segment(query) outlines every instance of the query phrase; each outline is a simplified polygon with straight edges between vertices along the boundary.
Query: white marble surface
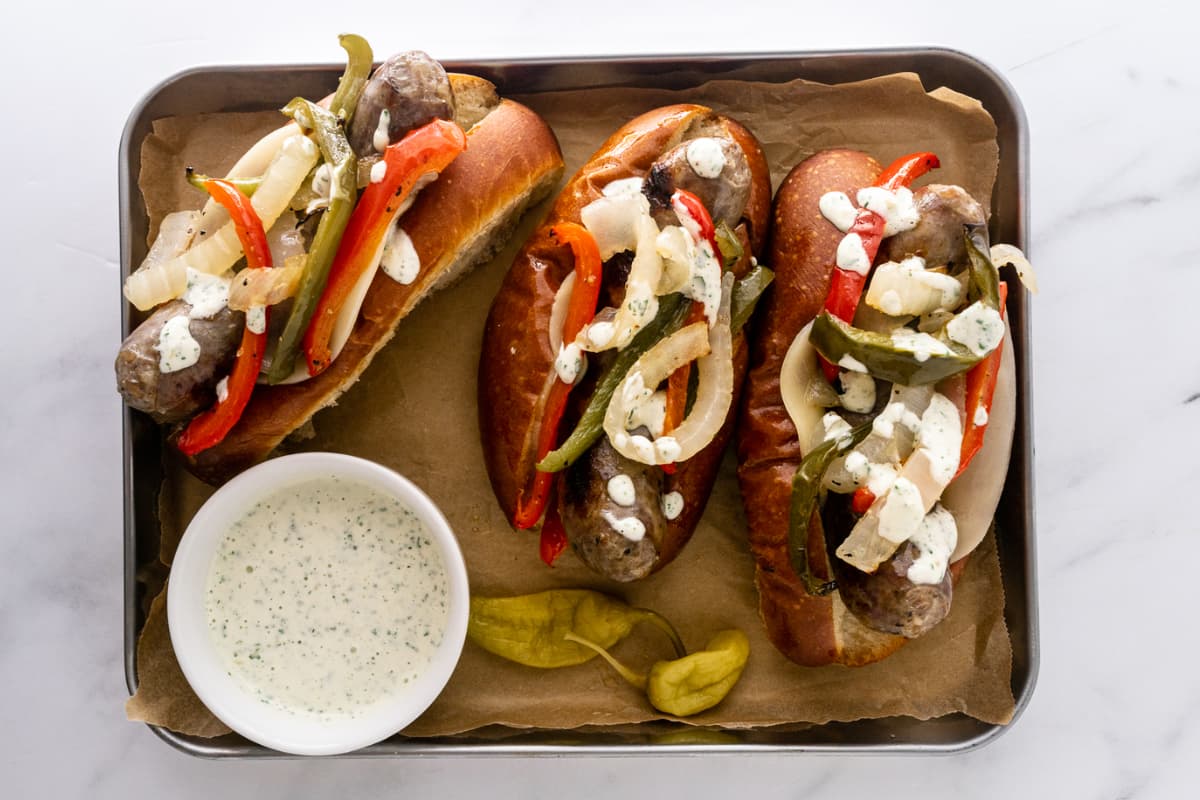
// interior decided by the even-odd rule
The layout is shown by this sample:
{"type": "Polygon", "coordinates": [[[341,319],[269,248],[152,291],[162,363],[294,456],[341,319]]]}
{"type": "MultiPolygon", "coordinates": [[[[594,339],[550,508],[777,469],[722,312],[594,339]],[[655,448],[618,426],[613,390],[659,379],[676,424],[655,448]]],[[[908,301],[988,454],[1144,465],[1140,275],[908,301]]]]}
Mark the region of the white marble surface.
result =
{"type": "Polygon", "coordinates": [[[603,3],[575,12],[530,2],[425,5],[290,3],[286,11],[216,0],[183,10],[129,0],[67,9],[64,4],[27,3],[7,12],[1,61],[8,85],[2,137],[7,179],[2,197],[7,311],[1,318],[3,379],[0,397],[0,686],[0,794],[10,797],[222,797],[387,796],[591,797],[645,794],[649,787],[678,796],[857,797],[879,793],[935,797],[1175,798],[1195,795],[1194,764],[1200,753],[1200,639],[1191,616],[1200,597],[1189,568],[1197,525],[1191,502],[1200,473],[1192,449],[1200,445],[1200,354],[1193,331],[1200,277],[1195,184],[1200,174],[1200,70],[1194,56],[1195,13],[1149,2],[1065,8],[1024,0],[940,9],[936,3],[794,5],[792,12],[727,12],[730,3],[603,3]],[[162,78],[197,63],[332,61],[331,34],[341,29],[368,32],[380,52],[418,45],[443,58],[807,49],[935,42],[977,54],[1004,72],[1024,101],[1032,136],[1032,248],[1044,289],[1035,301],[1035,384],[1042,662],[1033,702],[1011,731],[979,752],[939,759],[732,756],[707,759],[454,759],[256,763],[205,762],[180,755],[122,716],[120,415],[110,370],[118,338],[117,143],[134,102],[162,78]]]}

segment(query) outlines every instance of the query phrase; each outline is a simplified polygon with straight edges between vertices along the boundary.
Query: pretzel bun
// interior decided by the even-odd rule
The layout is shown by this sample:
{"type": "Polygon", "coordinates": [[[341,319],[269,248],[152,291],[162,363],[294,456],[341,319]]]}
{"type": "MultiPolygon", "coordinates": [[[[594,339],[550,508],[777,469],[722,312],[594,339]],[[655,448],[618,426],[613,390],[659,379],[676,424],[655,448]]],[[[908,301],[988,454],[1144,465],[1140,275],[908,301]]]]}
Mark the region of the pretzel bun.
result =
{"type": "MultiPolygon", "coordinates": [[[[740,276],[749,265],[749,255],[762,252],[770,203],[769,169],[757,141],[742,125],[703,106],[688,104],[664,107],[642,114],[613,133],[563,189],[543,226],[523,245],[494,301],[486,323],[478,382],[480,426],[486,463],[493,490],[507,517],[513,519],[519,490],[532,482],[537,458],[537,440],[548,396],[557,376],[553,365],[557,354],[551,347],[550,324],[556,293],[575,265],[570,249],[551,238],[550,227],[558,222],[579,222],[581,210],[601,196],[602,189],[611,182],[632,177],[645,178],[659,159],[682,142],[701,137],[732,139],[744,152],[751,176],[750,190],[739,225],[749,245],[745,259],[735,270],[740,276]]],[[[685,499],[681,515],[668,521],[652,567],[655,571],[671,561],[692,535],[714,482],[721,455],[732,432],[736,395],[728,419],[719,434],[692,458],[678,464],[674,475],[667,476],[662,492],[679,491],[685,499]]],[[[747,345],[740,333],[734,339],[735,395],[745,370],[747,345]]],[[[560,430],[560,440],[570,431],[560,430]]]]}
{"type": "MultiPolygon", "coordinates": [[[[738,476],[749,528],[749,543],[754,554],[761,615],[772,643],[789,659],[809,667],[836,663],[855,667],[883,659],[909,640],[870,628],[850,611],[835,590],[826,596],[809,595],[792,567],[788,542],[792,478],[803,457],[798,432],[783,402],[780,376],[785,356],[798,333],[821,312],[830,284],[837,248],[844,234],[821,214],[818,201],[826,192],[841,191],[853,198],[858,189],[872,184],[883,168],[864,152],[831,149],[815,154],[795,167],[782,184],[775,199],[768,259],[776,275],[769,297],[760,304],[739,423],[738,444],[738,476]]],[[[948,487],[943,499],[959,525],[960,544],[950,568],[951,580],[957,580],[965,564],[965,556],[987,532],[1004,482],[1015,414],[1011,343],[1007,343],[983,449],[965,472],[948,487]]],[[[814,575],[823,582],[834,577],[819,513],[812,518],[808,533],[809,564],[814,575]]]]}

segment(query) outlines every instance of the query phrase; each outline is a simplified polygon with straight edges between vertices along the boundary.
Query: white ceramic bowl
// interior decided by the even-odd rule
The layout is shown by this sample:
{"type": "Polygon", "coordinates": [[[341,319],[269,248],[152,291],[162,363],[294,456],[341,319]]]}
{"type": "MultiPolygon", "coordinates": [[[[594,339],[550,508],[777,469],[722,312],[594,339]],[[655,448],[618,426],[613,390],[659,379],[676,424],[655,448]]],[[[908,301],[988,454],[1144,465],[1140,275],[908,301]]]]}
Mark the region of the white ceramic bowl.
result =
{"type": "Polygon", "coordinates": [[[432,703],[447,683],[460,655],[466,635],[469,600],[468,580],[460,548],[447,521],[435,504],[415,485],[392,470],[363,459],[336,453],[305,453],[276,458],[248,470],[224,485],[207,501],[189,524],[172,563],[168,595],[168,618],[172,643],[184,675],[203,703],[228,726],[252,741],[289,754],[328,755],[353,751],[386,738],[406,727],[432,703]],[[217,547],[232,524],[260,500],[284,487],[331,476],[370,487],[409,506],[424,524],[439,551],[446,570],[449,606],[446,632],[428,667],[413,681],[354,717],[323,720],[266,705],[249,694],[223,667],[210,635],[205,605],[206,582],[217,547]]]}

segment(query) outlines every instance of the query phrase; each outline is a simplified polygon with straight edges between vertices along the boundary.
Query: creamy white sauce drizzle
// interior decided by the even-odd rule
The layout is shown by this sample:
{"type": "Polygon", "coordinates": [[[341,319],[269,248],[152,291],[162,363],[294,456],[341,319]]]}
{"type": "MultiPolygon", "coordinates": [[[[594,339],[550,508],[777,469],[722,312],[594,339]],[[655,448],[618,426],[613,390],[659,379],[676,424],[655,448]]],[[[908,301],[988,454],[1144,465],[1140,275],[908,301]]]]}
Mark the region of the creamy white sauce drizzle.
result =
{"type": "Polygon", "coordinates": [[[723,170],[726,164],[726,158],[720,143],[715,139],[708,136],[691,140],[686,150],[686,157],[690,165],[699,177],[707,179],[717,178],[723,170]]]}
{"type": "Polygon", "coordinates": [[[914,413],[902,402],[891,402],[885,408],[872,422],[872,434],[887,439],[893,438],[895,434],[894,425],[898,423],[903,425],[914,433],[920,428],[920,418],[914,413]]]}
{"type": "Polygon", "coordinates": [[[373,164],[370,169],[370,183],[381,183],[386,177],[388,168],[387,162],[381,159],[373,164]]]}
{"type": "Polygon", "coordinates": [[[911,352],[919,363],[927,360],[933,355],[945,355],[951,352],[946,344],[927,333],[914,331],[902,327],[896,329],[891,335],[891,340],[895,348],[911,352]]]}
{"type": "MultiPolygon", "coordinates": [[[[919,220],[911,190],[902,187],[894,191],[878,187],[867,187],[857,192],[857,201],[859,206],[879,214],[885,221],[883,237],[913,228],[919,220]]],[[[846,233],[837,246],[836,266],[840,269],[866,275],[871,271],[871,260],[867,256],[861,236],[857,233],[846,233]]],[[[836,191],[823,194],[817,203],[823,216],[843,232],[849,231],[857,216],[858,211],[845,193],[836,191]]]]}
{"type": "Polygon", "coordinates": [[[442,558],[422,522],[404,504],[369,487],[332,478],[282,489],[253,506],[225,535],[210,567],[205,594],[210,637],[226,671],[260,702],[292,713],[327,719],[353,717],[401,690],[427,668],[442,639],[448,617],[447,577],[442,558]]]}
{"type": "Polygon", "coordinates": [[[837,365],[843,369],[854,372],[861,373],[867,373],[868,369],[863,363],[849,354],[844,354],[839,360],[837,365]]]}
{"type": "Polygon", "coordinates": [[[942,581],[948,568],[949,558],[957,545],[957,526],[953,515],[938,503],[924,518],[909,540],[918,547],[919,555],[910,566],[906,574],[909,580],[918,584],[936,584],[942,581]]]}
{"type": "Polygon", "coordinates": [[[679,517],[683,510],[684,506],[684,499],[682,494],[676,490],[662,495],[661,500],[661,507],[664,515],[667,520],[673,520],[679,517]]]}
{"type": "Polygon", "coordinates": [[[630,541],[641,541],[645,535],[645,525],[641,520],[635,517],[625,518],[617,518],[605,509],[600,513],[605,522],[616,532],[630,541]]]}
{"type": "Polygon", "coordinates": [[[692,245],[689,281],[682,292],[686,297],[702,303],[709,327],[715,325],[721,298],[721,265],[714,252],[711,243],[701,235],[701,228],[698,221],[693,217],[684,204],[672,198],[672,207],[683,228],[689,235],[692,245]]]}
{"type": "Polygon", "coordinates": [[[266,318],[266,306],[256,304],[249,307],[246,312],[246,326],[248,330],[255,334],[261,334],[265,332],[267,323],[266,318]]]}
{"type": "Polygon", "coordinates": [[[823,438],[824,441],[839,440],[850,435],[852,430],[849,424],[839,415],[835,412],[829,412],[822,416],[821,423],[824,431],[823,438]]]}
{"type": "Polygon", "coordinates": [[[420,270],[420,258],[410,237],[397,222],[390,229],[382,251],[380,267],[390,278],[403,285],[410,285],[417,277],[420,270]]]}
{"type": "Polygon", "coordinates": [[[850,371],[841,373],[840,378],[843,387],[843,391],[839,396],[842,406],[849,411],[859,413],[868,413],[873,409],[876,399],[876,385],[874,379],[868,374],[861,372],[850,371]]]}
{"type": "Polygon", "coordinates": [[[823,194],[819,201],[819,208],[823,216],[843,233],[849,230],[857,216],[857,211],[849,197],[844,192],[834,191],[823,194]]]}
{"type": "Polygon", "coordinates": [[[885,219],[884,237],[888,237],[915,227],[919,220],[919,215],[915,206],[912,191],[905,187],[900,187],[893,191],[879,187],[866,187],[857,192],[857,200],[860,207],[871,210],[885,219]]]}
{"type": "Polygon", "coordinates": [[[156,348],[159,353],[159,371],[165,374],[175,372],[192,366],[198,362],[202,349],[189,330],[189,317],[186,312],[170,318],[161,329],[156,348]]]}
{"type": "Polygon", "coordinates": [[[910,538],[917,529],[925,515],[924,502],[918,489],[911,481],[904,477],[898,477],[892,485],[879,514],[878,535],[895,543],[901,543],[910,538]]]}
{"type": "Polygon", "coordinates": [[[618,442],[614,442],[618,449],[624,448],[628,443],[636,452],[637,460],[646,464],[662,464],[675,462],[682,451],[678,442],[673,436],[660,436],[652,441],[644,435],[636,434],[618,442]]]}
{"type": "Polygon", "coordinates": [[[389,132],[390,120],[390,113],[386,108],[381,111],[376,128],[372,136],[372,144],[377,152],[382,153],[386,150],[390,143],[390,136],[389,132]]]}
{"type": "Polygon", "coordinates": [[[561,345],[554,363],[554,367],[559,379],[568,384],[574,384],[583,371],[585,363],[581,348],[577,342],[561,345]]]}
{"type": "Polygon", "coordinates": [[[843,237],[838,245],[836,253],[836,266],[845,271],[855,272],[862,275],[867,275],[871,267],[871,261],[865,250],[862,239],[857,233],[850,233],[843,237]]]}
{"type": "Polygon", "coordinates": [[[664,428],[666,411],[666,392],[659,389],[632,406],[626,420],[628,430],[634,430],[643,426],[647,428],[652,436],[661,437],[664,428]]]}
{"type": "Polygon", "coordinates": [[[632,479],[629,475],[621,473],[616,475],[609,479],[606,486],[608,495],[613,502],[623,507],[632,507],[636,501],[636,490],[632,479]]]}
{"type": "Polygon", "coordinates": [[[193,319],[206,319],[214,316],[227,306],[232,274],[212,275],[188,267],[186,271],[186,288],[181,298],[191,306],[188,316],[193,319]]]}
{"type": "Polygon", "coordinates": [[[217,382],[215,389],[216,395],[218,402],[225,402],[228,397],[228,389],[229,377],[227,376],[217,382]]]}
{"type": "Polygon", "coordinates": [[[918,446],[928,452],[930,463],[930,474],[941,487],[947,486],[957,470],[961,454],[962,428],[958,410],[954,403],[941,393],[935,393],[921,418],[917,439],[918,446]]]}
{"type": "Polygon", "coordinates": [[[965,346],[977,356],[983,356],[995,349],[1004,337],[1004,323],[997,310],[977,301],[963,311],[947,324],[946,331],[949,338],[965,346]]]}
{"type": "Polygon", "coordinates": [[[316,194],[322,203],[322,207],[328,205],[328,199],[330,195],[332,187],[332,183],[331,179],[332,171],[328,162],[323,162],[314,172],[311,184],[311,188],[314,194],[316,194]]]}
{"type": "Polygon", "coordinates": [[[614,324],[610,321],[598,321],[588,325],[586,329],[586,339],[589,345],[594,348],[604,348],[611,343],[615,331],[614,324]]]}
{"type": "Polygon", "coordinates": [[[977,426],[982,427],[988,423],[989,415],[988,410],[981,404],[976,409],[973,416],[973,423],[977,426]]]}

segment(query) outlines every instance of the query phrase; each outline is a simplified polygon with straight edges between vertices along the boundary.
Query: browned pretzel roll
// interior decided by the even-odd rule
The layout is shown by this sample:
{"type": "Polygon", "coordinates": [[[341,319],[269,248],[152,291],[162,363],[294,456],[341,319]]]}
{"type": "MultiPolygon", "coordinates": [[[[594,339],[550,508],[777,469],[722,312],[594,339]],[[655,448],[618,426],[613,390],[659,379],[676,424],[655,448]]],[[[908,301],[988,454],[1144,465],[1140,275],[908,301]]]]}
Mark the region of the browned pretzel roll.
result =
{"type": "MultiPolygon", "coordinates": [[[[193,213],[179,253],[169,253],[150,270],[187,265],[188,284],[124,342],[117,359],[118,386],[127,403],[166,424],[178,424],[171,438],[188,457],[188,467],[207,482],[218,483],[265,458],[284,440],[351,386],[393,335],[399,322],[423,299],[493,255],[525,209],[547,195],[561,178],[563,164],[557,141],[545,122],[527,107],[499,97],[489,82],[472,76],[448,74],[426,54],[412,51],[389,58],[364,85],[348,126],[331,112],[299,99],[289,106],[303,125],[287,125],[256,144],[233,169],[239,179],[257,181],[242,189],[257,210],[274,265],[228,272],[241,252],[240,239],[226,235],[235,249],[224,261],[212,257],[225,211],[214,206],[193,213]],[[204,416],[225,414],[237,375],[236,354],[260,348],[256,386],[225,431],[196,433],[204,416]],[[270,314],[260,341],[250,338],[250,315],[234,298],[270,270],[273,277],[270,299],[252,297],[262,319],[270,314]],[[328,279],[315,285],[308,314],[294,324],[308,274],[324,247],[328,279]],[[306,272],[284,289],[284,272],[298,262],[306,272]],[[281,352],[290,335],[293,365],[280,369],[281,352]],[[176,354],[172,337],[178,330],[191,341],[176,354]],[[339,270],[357,265],[363,269],[339,284],[339,270]],[[289,185],[280,176],[287,167],[296,175],[289,185]],[[318,323],[323,317],[330,324],[322,340],[318,323]],[[217,295],[212,310],[202,307],[217,295]]],[[[127,282],[127,295],[140,309],[161,302],[145,266],[127,282]]]]}
{"type": "Polygon", "coordinates": [[[804,665],[842,664],[856,666],[882,659],[938,623],[950,610],[953,586],[966,557],[988,531],[1005,478],[1016,412],[1012,355],[1002,320],[1003,296],[990,256],[982,207],[958,187],[929,185],[911,192],[907,183],[938,163],[926,153],[884,171],[872,157],[856,151],[832,150],[812,156],[791,170],[775,197],[769,260],[777,277],[759,313],[739,423],[739,478],[755,561],[761,613],[772,642],[790,659],[804,665]]]}
{"type": "Polygon", "coordinates": [[[544,517],[542,557],[551,562],[568,540],[585,563],[606,577],[626,581],[643,577],[672,560],[689,539],[701,515],[732,427],[732,412],[745,368],[745,346],[740,328],[746,304],[733,301],[765,274],[753,259],[764,243],[770,194],[769,172],[757,141],[743,126],[700,105],[676,105],[644,113],[613,134],[564,188],[545,223],[522,248],[495,299],[486,324],[479,374],[480,425],[487,467],[497,499],[517,528],[533,527],[544,517]]]}

